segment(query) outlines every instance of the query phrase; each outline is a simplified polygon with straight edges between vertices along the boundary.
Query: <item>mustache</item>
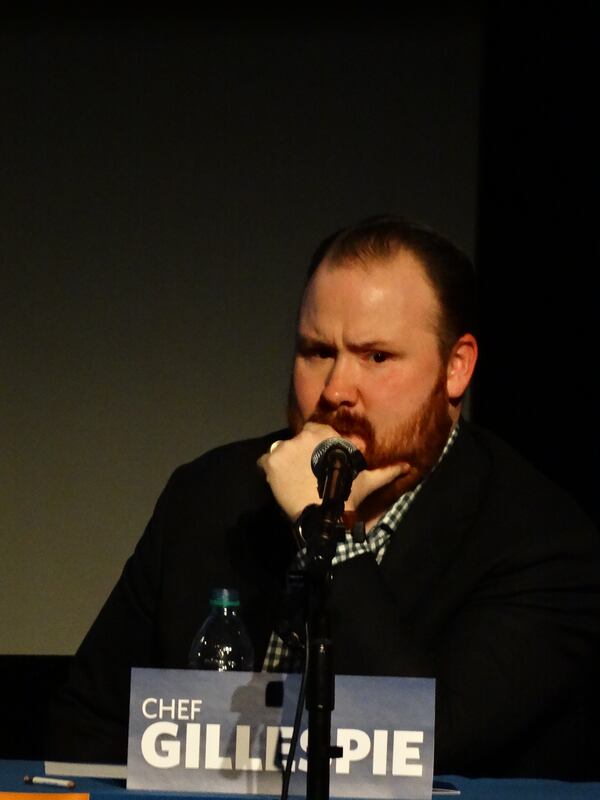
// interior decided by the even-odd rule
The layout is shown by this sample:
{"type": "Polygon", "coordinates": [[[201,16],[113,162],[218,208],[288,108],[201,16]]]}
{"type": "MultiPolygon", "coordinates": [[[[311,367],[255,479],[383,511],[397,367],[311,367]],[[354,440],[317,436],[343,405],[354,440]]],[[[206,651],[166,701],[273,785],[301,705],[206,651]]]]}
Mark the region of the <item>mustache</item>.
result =
{"type": "Polygon", "coordinates": [[[371,442],[374,437],[374,430],[372,425],[368,419],[362,415],[354,414],[346,408],[342,407],[335,409],[329,409],[319,405],[308,420],[312,422],[328,425],[336,430],[341,436],[353,434],[359,436],[367,442],[371,442]]]}

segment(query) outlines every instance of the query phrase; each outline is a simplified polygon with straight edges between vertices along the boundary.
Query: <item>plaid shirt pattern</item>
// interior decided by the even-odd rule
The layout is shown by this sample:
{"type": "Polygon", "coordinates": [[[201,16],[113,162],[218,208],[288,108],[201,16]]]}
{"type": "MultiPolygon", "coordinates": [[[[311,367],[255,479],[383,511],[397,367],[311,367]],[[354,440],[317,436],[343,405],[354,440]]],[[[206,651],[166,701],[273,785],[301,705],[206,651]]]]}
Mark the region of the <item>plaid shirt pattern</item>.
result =
{"type": "MultiPolygon", "coordinates": [[[[402,494],[366,535],[364,542],[354,542],[351,531],[346,531],[344,540],[338,543],[332,566],[367,553],[372,553],[379,565],[382,561],[391,537],[399,528],[402,520],[427,479],[427,475],[415,488],[402,494]]],[[[263,672],[297,672],[302,670],[305,656],[303,644],[293,646],[286,644],[273,630],[263,664],[263,672]]],[[[458,433],[458,423],[453,429],[438,461],[432,470],[440,463],[454,442],[458,433]]],[[[306,550],[301,550],[294,558],[292,568],[296,570],[303,570],[306,566],[306,550]]]]}

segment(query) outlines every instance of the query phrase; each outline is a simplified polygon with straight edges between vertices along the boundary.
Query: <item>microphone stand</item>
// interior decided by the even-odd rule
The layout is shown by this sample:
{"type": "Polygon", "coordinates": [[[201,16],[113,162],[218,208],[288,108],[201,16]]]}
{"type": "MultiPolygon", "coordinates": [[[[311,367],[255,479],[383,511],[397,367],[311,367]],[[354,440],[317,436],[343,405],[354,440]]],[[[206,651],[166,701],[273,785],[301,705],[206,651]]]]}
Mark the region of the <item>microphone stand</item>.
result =
{"type": "Polygon", "coordinates": [[[302,533],[307,545],[308,563],[306,569],[306,604],[308,661],[307,692],[306,706],[308,711],[307,800],[328,800],[330,783],[330,759],[342,756],[342,749],[331,745],[331,715],[334,707],[335,693],[335,677],[333,665],[329,602],[330,587],[333,579],[331,567],[337,544],[344,537],[344,528],[340,521],[344,508],[344,503],[350,492],[352,477],[347,454],[334,448],[328,455],[328,469],[324,475],[323,486],[319,485],[319,493],[322,498],[321,506],[309,506],[302,515],[302,533]]]}

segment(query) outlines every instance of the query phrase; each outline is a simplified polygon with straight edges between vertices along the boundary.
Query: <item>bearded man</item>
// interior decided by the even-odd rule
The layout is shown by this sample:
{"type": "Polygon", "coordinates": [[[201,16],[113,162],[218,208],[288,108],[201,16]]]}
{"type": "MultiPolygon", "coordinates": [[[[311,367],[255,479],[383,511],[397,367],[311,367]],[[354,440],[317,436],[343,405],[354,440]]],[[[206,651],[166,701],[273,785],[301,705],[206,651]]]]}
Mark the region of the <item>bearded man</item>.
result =
{"type": "Polygon", "coordinates": [[[346,508],[351,518],[364,524],[366,539],[356,543],[349,531],[335,552],[330,607],[336,673],[436,677],[436,772],[578,778],[597,776],[589,698],[600,640],[600,550],[597,532],[571,499],[497,438],[461,419],[461,407],[477,361],[474,276],[469,260],[448,241],[426,228],[394,217],[378,217],[340,231],[325,240],[314,256],[301,304],[289,405],[289,430],[219,448],[176,470],[159,500],[153,516],[121,578],[77,654],[70,681],[57,700],[50,721],[49,756],[101,761],[125,761],[130,668],[134,666],[185,667],[191,638],[204,614],[211,587],[238,587],[256,656],[255,669],[288,670],[300,659],[302,644],[284,635],[290,621],[281,619],[287,569],[303,563],[292,532],[306,506],[319,501],[310,463],[313,450],[323,440],[340,434],[363,452],[368,467],[355,479],[346,508]]]}

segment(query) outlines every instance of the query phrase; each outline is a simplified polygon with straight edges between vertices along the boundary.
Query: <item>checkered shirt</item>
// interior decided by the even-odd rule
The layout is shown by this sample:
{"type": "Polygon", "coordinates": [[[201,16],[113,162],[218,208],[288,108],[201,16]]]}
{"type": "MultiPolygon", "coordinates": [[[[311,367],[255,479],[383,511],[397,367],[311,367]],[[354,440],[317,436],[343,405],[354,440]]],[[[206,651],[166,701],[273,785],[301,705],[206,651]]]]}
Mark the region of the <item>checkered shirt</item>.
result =
{"type": "MultiPolygon", "coordinates": [[[[415,488],[402,494],[367,534],[363,542],[354,542],[351,531],[346,530],[345,538],[337,544],[336,552],[332,562],[332,566],[367,553],[373,553],[378,565],[382,561],[391,537],[399,528],[402,520],[428,477],[427,475],[415,488]]],[[[263,672],[297,672],[302,670],[305,656],[303,643],[293,646],[284,642],[273,630],[267,649],[263,665],[263,672]]],[[[437,467],[456,439],[458,432],[458,423],[453,429],[438,461],[429,474],[437,467]]],[[[306,549],[298,552],[293,560],[292,569],[300,571],[306,568],[306,549]]]]}

